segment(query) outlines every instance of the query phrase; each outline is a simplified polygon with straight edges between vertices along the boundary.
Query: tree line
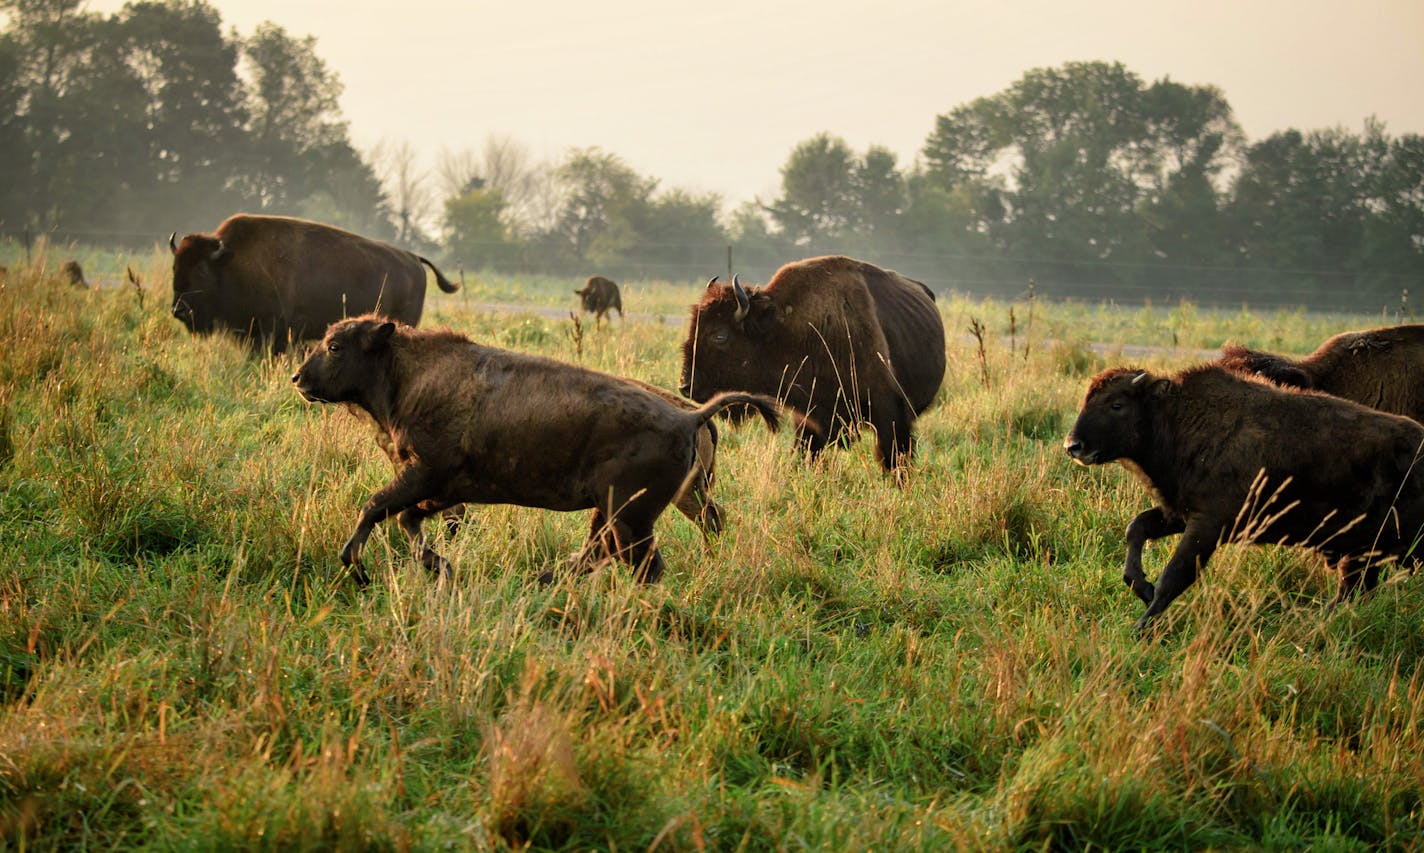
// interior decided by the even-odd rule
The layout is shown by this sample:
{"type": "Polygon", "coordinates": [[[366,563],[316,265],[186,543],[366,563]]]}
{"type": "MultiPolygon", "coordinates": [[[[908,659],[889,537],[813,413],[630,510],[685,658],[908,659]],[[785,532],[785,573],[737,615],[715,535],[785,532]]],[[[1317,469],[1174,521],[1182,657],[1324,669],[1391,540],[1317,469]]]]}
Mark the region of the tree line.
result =
{"type": "Polygon", "coordinates": [[[1424,136],[1392,136],[1375,120],[1360,129],[1284,130],[1250,143],[1217,87],[1142,79],[1118,62],[1079,62],[1029,71],[1007,89],[938,114],[917,158],[907,165],[881,145],[857,152],[834,133],[821,133],[795,146],[782,167],[779,194],[724,211],[721,195],[668,188],[600,148],[573,149],[554,163],[535,162],[519,141],[491,136],[478,148],[441,151],[434,174],[423,173],[408,142],[357,151],[339,108],[340,80],[317,55],[315,39],[294,37],[269,21],[249,35],[223,31],[220,13],[203,0],[140,0],[109,16],[84,11],[83,0],[0,0],[0,153],[10,179],[0,184],[0,231],[161,234],[190,222],[208,229],[236,210],[307,216],[441,255],[447,263],[507,271],[686,278],[732,265],[755,280],[790,259],[831,252],[859,255],[949,290],[1012,296],[1035,282],[1042,293],[1064,296],[1266,304],[1388,304],[1424,277],[1424,136]]]}

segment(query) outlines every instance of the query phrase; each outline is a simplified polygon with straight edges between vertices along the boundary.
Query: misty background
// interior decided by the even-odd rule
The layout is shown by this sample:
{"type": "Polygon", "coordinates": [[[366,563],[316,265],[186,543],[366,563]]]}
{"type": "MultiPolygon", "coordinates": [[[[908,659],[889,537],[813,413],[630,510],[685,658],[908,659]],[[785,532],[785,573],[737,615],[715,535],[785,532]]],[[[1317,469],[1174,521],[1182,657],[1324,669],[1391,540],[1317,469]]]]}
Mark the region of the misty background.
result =
{"type": "MultiPolygon", "coordinates": [[[[855,255],[946,290],[989,296],[1059,298],[1400,311],[1424,286],[1424,139],[1362,116],[1355,125],[1277,130],[1252,140],[1243,130],[1224,91],[1207,79],[1147,78],[1121,61],[1071,61],[1029,68],[1001,89],[921,116],[929,131],[909,159],[884,144],[848,141],[851,130],[827,127],[790,144],[774,173],[751,179],[767,189],[748,198],[669,183],[606,147],[575,144],[548,155],[514,133],[495,132],[428,152],[399,136],[358,147],[342,108],[343,80],[322,57],[316,38],[265,20],[242,32],[205,2],[136,2],[102,13],[77,0],[0,0],[0,164],[0,240],[139,247],[166,241],[169,232],[207,231],[238,210],[309,217],[397,243],[465,270],[694,281],[736,270],[745,281],[764,281],[781,263],[824,252],[855,255]]],[[[758,137],[756,115],[728,120],[728,149],[758,137]]],[[[730,51],[685,60],[722,64],[752,59],[730,51]]],[[[454,58],[430,57],[432,63],[458,69],[454,58]]]]}

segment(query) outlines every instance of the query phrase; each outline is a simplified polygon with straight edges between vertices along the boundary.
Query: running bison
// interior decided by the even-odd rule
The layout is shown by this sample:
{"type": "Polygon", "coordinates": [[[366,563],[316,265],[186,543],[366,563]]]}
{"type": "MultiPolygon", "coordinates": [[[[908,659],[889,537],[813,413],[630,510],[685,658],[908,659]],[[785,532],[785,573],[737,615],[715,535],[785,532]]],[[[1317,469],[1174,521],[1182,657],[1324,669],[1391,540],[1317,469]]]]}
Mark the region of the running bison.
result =
{"type": "Polygon", "coordinates": [[[1161,504],[1138,515],[1128,526],[1124,581],[1148,606],[1136,625],[1139,632],[1191,584],[1219,544],[1226,542],[1294,545],[1319,551],[1339,569],[1338,601],[1377,584],[1382,562],[1397,558],[1417,562],[1413,549],[1424,525],[1424,426],[1405,417],[1384,413],[1324,394],[1290,390],[1210,364],[1165,377],[1126,368],[1106,370],[1091,382],[1075,425],[1064,441],[1066,452],[1082,465],[1118,462],[1138,475],[1161,504]],[[1144,576],[1141,557],[1146,541],[1183,533],[1155,588],[1144,576]]]}
{"type": "Polygon", "coordinates": [[[701,301],[692,307],[688,335],[683,345],[682,392],[696,401],[705,401],[720,391],[741,390],[777,396],[803,417],[797,438],[814,456],[829,442],[848,443],[862,422],[875,427],[877,460],[891,472],[906,462],[912,452],[912,423],[929,406],[939,389],[945,369],[945,331],[930,289],[901,275],[849,257],[827,255],[784,265],[764,287],[743,288],[735,277],[730,287],[710,281],[701,301]]]}
{"type": "Polygon", "coordinates": [[[697,433],[716,413],[733,404],[752,406],[774,430],[780,423],[775,400],[747,393],[721,395],[689,412],[634,382],[541,357],[483,346],[453,332],[421,330],[371,314],[334,323],[291,379],[308,401],[351,404],[367,412],[387,436],[399,469],[394,480],[364,504],[356,529],[341,550],[341,558],[361,584],[369,581],[359,555],[374,526],[394,514],[426,569],[447,574],[448,563],[425,544],[420,523],[429,516],[461,503],[507,503],[563,511],[593,509],[584,561],[614,556],[632,565],[639,581],[654,582],[665,567],[653,540],[653,521],[694,475],[697,433]]]}
{"type": "Polygon", "coordinates": [[[290,343],[321,338],[329,324],[348,316],[374,311],[415,326],[421,317],[427,284],[423,264],[430,267],[441,290],[451,294],[458,289],[431,262],[408,251],[328,225],[295,218],[238,214],[226,219],[213,234],[188,234],[178,244],[169,236],[174,256],[172,314],[194,333],[225,331],[248,341],[256,351],[265,344],[273,354],[283,352],[290,343]]]}
{"type": "Polygon", "coordinates": [[[583,289],[572,291],[580,297],[582,311],[595,314],[595,323],[608,317],[609,312],[616,309],[621,320],[623,316],[620,291],[616,283],[606,277],[594,275],[588,278],[583,289]]]}
{"type": "Polygon", "coordinates": [[[1325,341],[1310,356],[1300,359],[1252,350],[1230,342],[1224,346],[1218,364],[1240,373],[1260,375],[1284,386],[1317,390],[1383,411],[1403,415],[1424,423],[1424,325],[1415,324],[1339,334],[1325,341]]]}

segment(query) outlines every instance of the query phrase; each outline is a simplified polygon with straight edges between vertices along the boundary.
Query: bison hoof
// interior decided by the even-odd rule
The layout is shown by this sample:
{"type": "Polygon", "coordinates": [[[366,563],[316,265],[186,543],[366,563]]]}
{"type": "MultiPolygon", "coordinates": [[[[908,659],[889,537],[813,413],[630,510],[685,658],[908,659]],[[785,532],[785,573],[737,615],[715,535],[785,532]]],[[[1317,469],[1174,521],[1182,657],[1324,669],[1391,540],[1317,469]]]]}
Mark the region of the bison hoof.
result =
{"type": "Polygon", "coordinates": [[[1144,580],[1139,580],[1128,576],[1124,576],[1124,582],[1128,585],[1132,592],[1138,596],[1144,603],[1150,605],[1155,595],[1155,588],[1151,583],[1144,580]]]}
{"type": "Polygon", "coordinates": [[[537,576],[536,581],[541,588],[545,588],[553,585],[556,579],[555,573],[551,571],[544,571],[537,576]]]}
{"type": "Polygon", "coordinates": [[[359,587],[364,589],[370,585],[370,578],[363,565],[358,561],[348,564],[350,571],[350,575],[352,579],[359,587]]]}

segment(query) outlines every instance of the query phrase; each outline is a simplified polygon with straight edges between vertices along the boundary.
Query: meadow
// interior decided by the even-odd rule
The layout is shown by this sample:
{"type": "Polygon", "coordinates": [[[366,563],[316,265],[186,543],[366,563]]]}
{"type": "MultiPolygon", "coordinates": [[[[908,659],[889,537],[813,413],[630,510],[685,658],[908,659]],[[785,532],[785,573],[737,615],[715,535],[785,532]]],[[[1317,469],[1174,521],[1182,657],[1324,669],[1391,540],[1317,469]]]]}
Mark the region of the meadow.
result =
{"type": "MultiPolygon", "coordinates": [[[[1370,598],[1329,610],[1335,583],[1316,556],[1285,549],[1225,546],[1147,640],[1131,631],[1142,606],[1120,581],[1124,526],[1150,499],[1125,470],[1074,466],[1060,447],[1091,374],[1108,365],[1181,368],[1224,341],[1305,353],[1330,334],[1398,318],[1163,306],[940,300],[951,342],[942,397],[920,420],[913,472],[898,489],[874,464],[869,438],[808,463],[785,432],[724,428],[714,489],[728,528],[712,540],[672,510],[657,523],[668,575],[643,587],[620,565],[541,587],[534,580],[582,544],[585,515],[485,506],[455,535],[428,526],[456,570],[446,582],[425,575],[395,525],[383,525],[366,546],[374,583],[357,589],[337,558],[360,504],[390,476],[368,426],[339,407],[305,404],[289,385],[294,359],[255,360],[226,338],[193,338],[168,314],[167,251],[96,260],[100,270],[133,265],[145,285],[76,290],[57,283],[54,264],[11,265],[0,292],[0,849],[784,850],[1415,849],[1424,841],[1424,587],[1398,570],[1370,598]],[[1149,358],[1126,359],[1114,346],[1165,346],[1149,358]],[[986,327],[984,356],[965,333],[974,319],[986,327]]],[[[700,283],[625,283],[626,320],[596,327],[549,310],[574,308],[577,282],[468,275],[464,292],[429,295],[424,323],[675,388],[683,318],[700,283]],[[487,302],[526,304],[530,311],[482,311],[487,302]]],[[[1171,544],[1148,547],[1148,575],[1155,576],[1171,544]]]]}

